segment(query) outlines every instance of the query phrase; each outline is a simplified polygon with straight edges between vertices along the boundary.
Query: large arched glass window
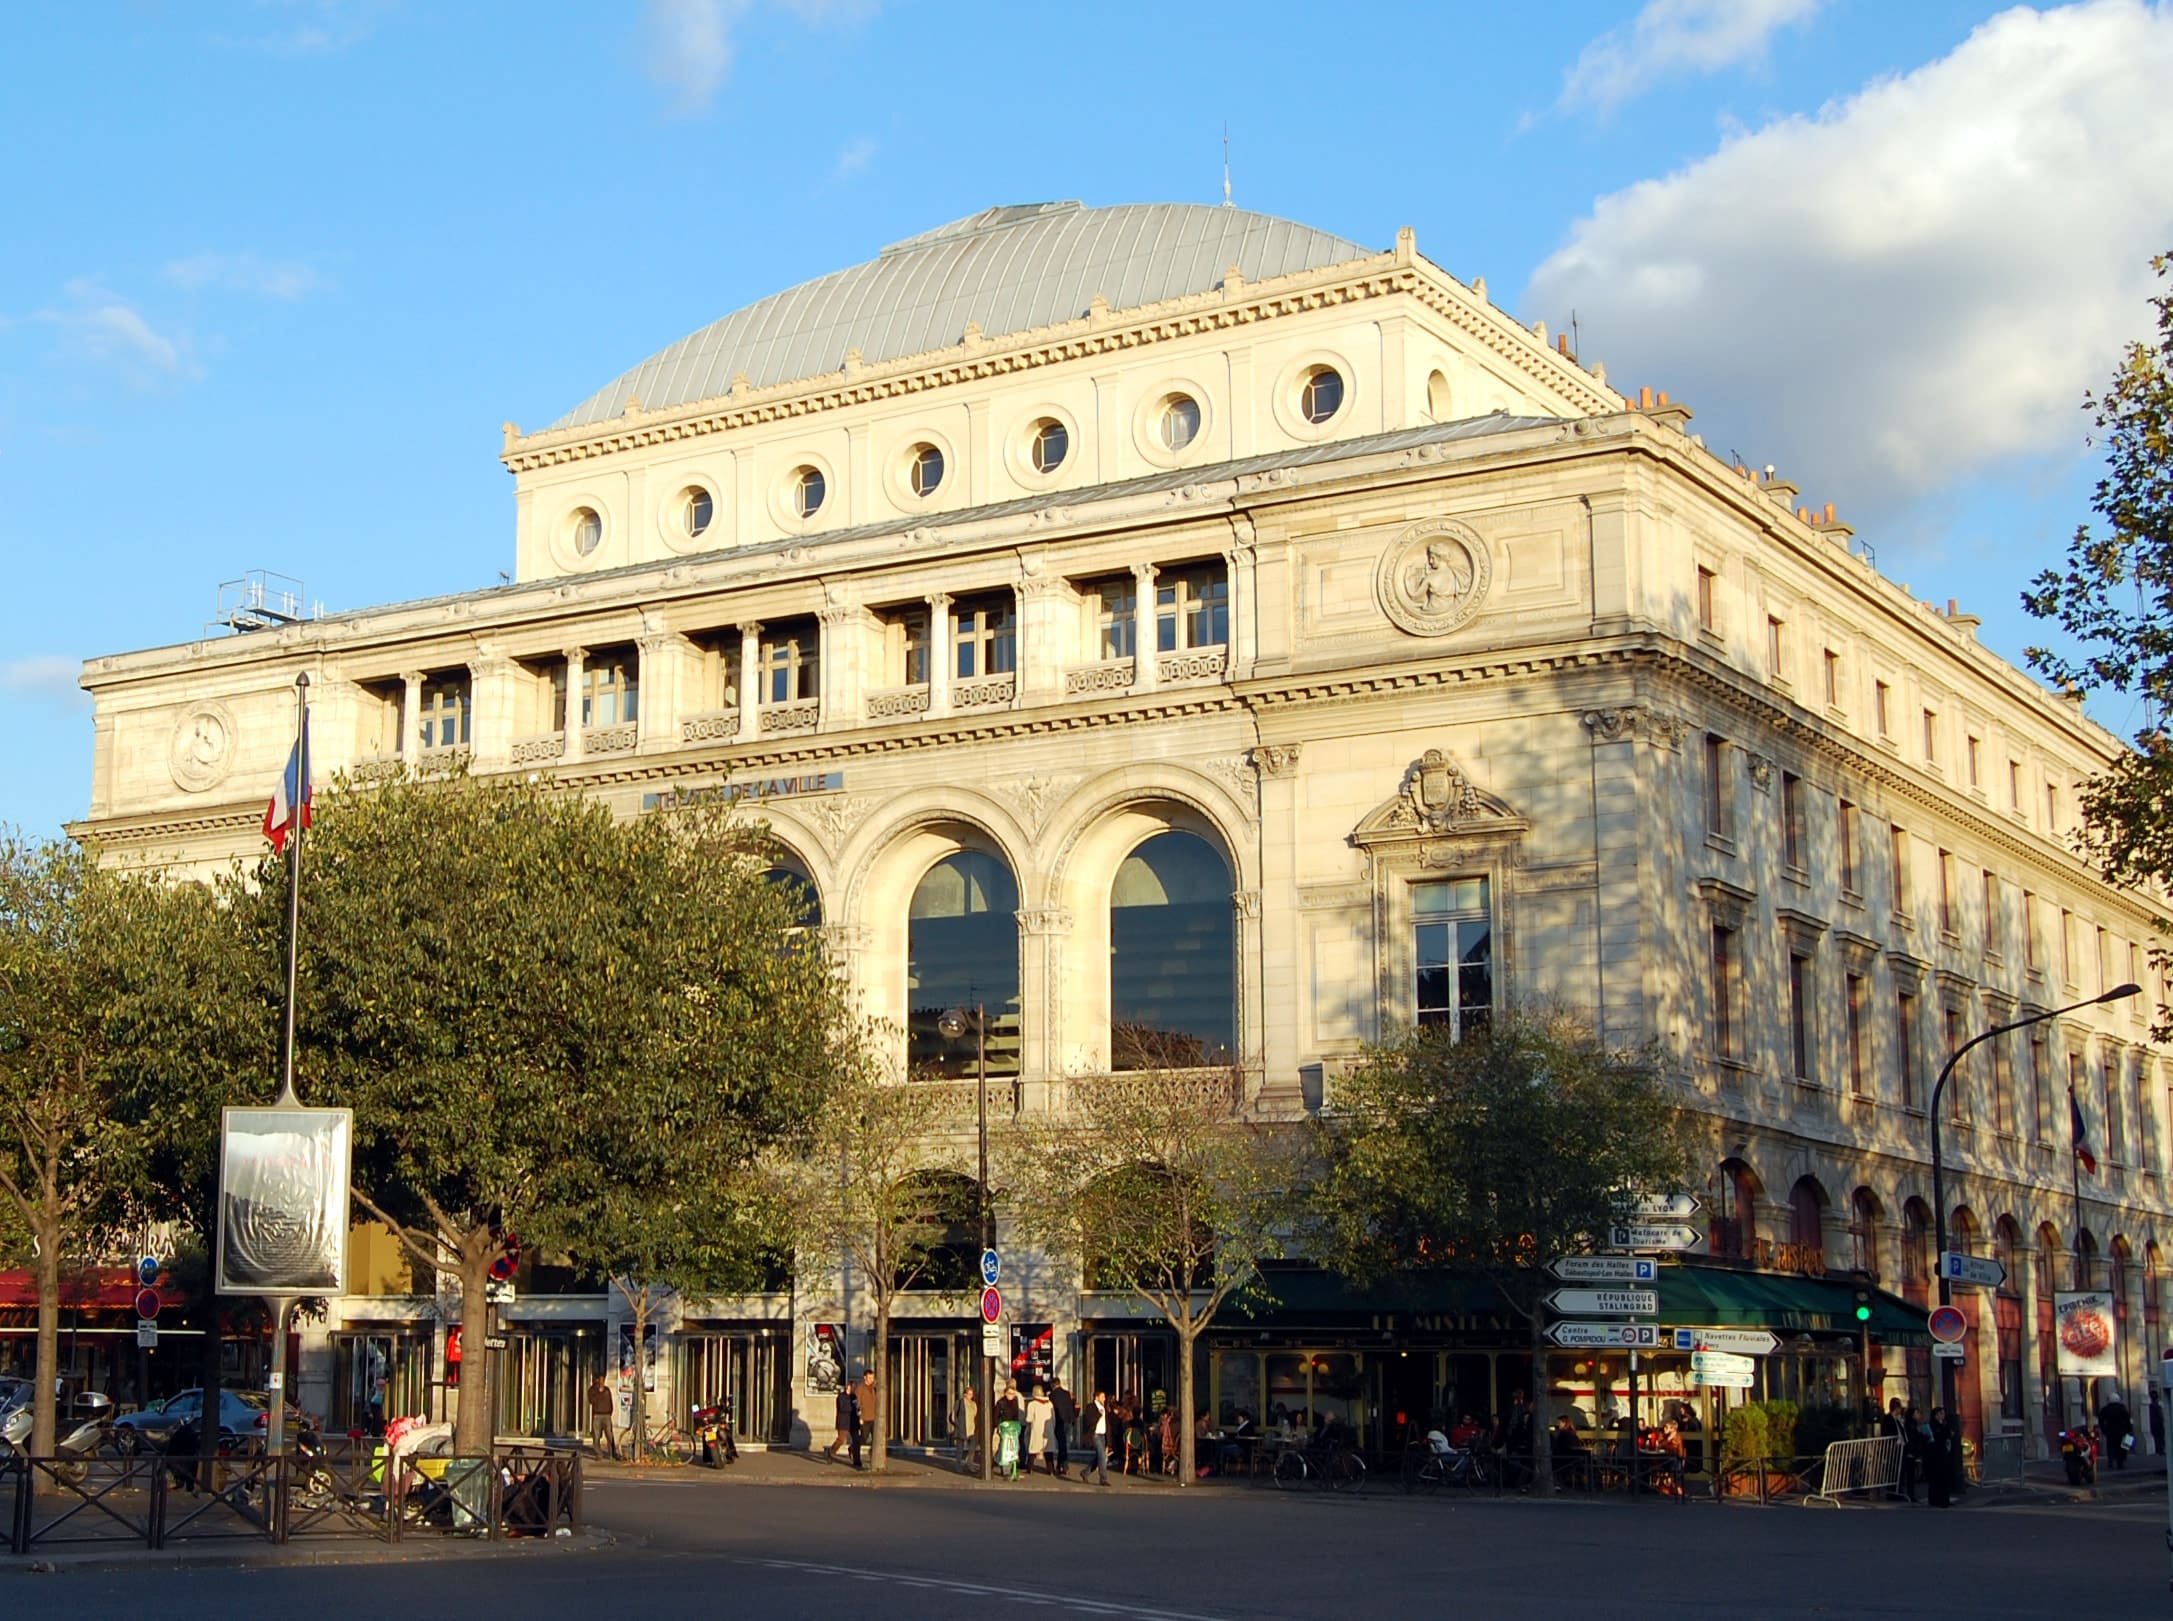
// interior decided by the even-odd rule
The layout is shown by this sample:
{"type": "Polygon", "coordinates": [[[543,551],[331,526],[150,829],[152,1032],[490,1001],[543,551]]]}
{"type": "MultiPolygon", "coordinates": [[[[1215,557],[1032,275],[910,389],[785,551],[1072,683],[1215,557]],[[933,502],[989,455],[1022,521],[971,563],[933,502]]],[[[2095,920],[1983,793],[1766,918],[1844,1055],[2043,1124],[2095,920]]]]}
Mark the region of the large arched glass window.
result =
{"type": "Polygon", "coordinates": [[[1203,838],[1185,831],[1156,833],[1135,848],[1119,867],[1110,894],[1111,1062],[1116,1070],[1200,1067],[1230,1063],[1235,1045],[1235,925],[1230,871],[1222,856],[1203,838]]]}
{"type": "Polygon", "coordinates": [[[946,1009],[985,1009],[987,1070],[990,1075],[1015,1076],[1019,1069],[1019,994],[1018,891],[1009,866],[1000,858],[977,850],[961,850],[936,863],[921,879],[911,901],[908,924],[907,1000],[910,1062],[916,1069],[956,1078],[976,1074],[976,1035],[970,1026],[957,1038],[946,1038],[936,1027],[946,1009]]]}
{"type": "Polygon", "coordinates": [[[817,928],[823,923],[821,897],[812,876],[798,858],[788,853],[779,853],[764,875],[767,881],[781,893],[791,911],[794,926],[801,928],[817,928]]]}

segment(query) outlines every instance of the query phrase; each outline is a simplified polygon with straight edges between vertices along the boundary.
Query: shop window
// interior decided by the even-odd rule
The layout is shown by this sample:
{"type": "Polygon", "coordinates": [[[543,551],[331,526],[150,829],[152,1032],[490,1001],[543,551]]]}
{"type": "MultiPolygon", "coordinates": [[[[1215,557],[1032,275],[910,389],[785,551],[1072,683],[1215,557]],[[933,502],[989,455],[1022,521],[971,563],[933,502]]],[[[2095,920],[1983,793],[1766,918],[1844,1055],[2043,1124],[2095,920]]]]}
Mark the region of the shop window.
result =
{"type": "Polygon", "coordinates": [[[1011,870],[1001,857],[975,850],[961,850],[934,864],[916,886],[909,908],[907,953],[909,1059],[916,1071],[948,1077],[971,1077],[976,1073],[977,1047],[974,1031],[947,1038],[937,1026],[946,1010],[984,1008],[988,1073],[1007,1076],[1018,1073],[1019,995],[1018,891],[1011,870]]]}
{"type": "Polygon", "coordinates": [[[1189,832],[1171,831],[1152,836],[1128,854],[1116,873],[1110,895],[1111,1062],[1117,1070],[1200,1067],[1230,1063],[1235,1043],[1236,946],[1231,874],[1225,860],[1207,841],[1189,832]]]}
{"type": "Polygon", "coordinates": [[[1218,561],[1163,569],[1156,575],[1156,644],[1158,652],[1172,652],[1228,644],[1228,583],[1226,567],[1218,561]]]}
{"type": "Polygon", "coordinates": [[[1453,1040],[1486,1025],[1494,1003],[1494,961],[1489,880],[1484,876],[1415,884],[1412,893],[1415,963],[1415,1015],[1419,1026],[1446,1029],[1453,1040]]]}

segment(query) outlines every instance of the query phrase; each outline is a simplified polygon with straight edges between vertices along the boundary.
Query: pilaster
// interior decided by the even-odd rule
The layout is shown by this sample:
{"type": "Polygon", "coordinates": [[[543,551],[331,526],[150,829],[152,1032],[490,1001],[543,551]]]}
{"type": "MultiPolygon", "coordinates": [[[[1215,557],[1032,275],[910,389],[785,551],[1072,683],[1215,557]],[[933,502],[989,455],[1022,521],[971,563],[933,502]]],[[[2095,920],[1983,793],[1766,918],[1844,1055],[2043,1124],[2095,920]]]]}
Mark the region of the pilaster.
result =
{"type": "Polygon", "coordinates": [[[399,737],[400,759],[412,769],[420,758],[420,715],[425,672],[408,670],[401,675],[403,687],[399,737]]]}
{"type": "Polygon", "coordinates": [[[585,679],[586,648],[575,647],[565,650],[565,707],[561,761],[577,762],[584,757],[583,691],[585,679]]]}
{"type": "Polygon", "coordinates": [[[508,762],[514,722],[514,662],[496,649],[483,649],[469,663],[471,715],[470,722],[471,760],[477,770],[503,768],[508,762]]]}
{"type": "Polygon", "coordinates": [[[751,741],[757,736],[759,723],[760,642],[763,625],[759,622],[747,622],[739,626],[740,643],[739,702],[740,719],[738,736],[741,741],[751,741]]]}
{"type": "Polygon", "coordinates": [[[933,593],[927,599],[929,619],[929,700],[927,713],[931,718],[950,714],[950,696],[954,666],[953,627],[950,613],[951,597],[946,593],[933,593]]]}
{"type": "Polygon", "coordinates": [[[645,753],[668,752],[677,748],[680,717],[691,709],[687,689],[698,653],[687,637],[653,625],[637,641],[640,692],[638,751],[645,753]]]}
{"type": "Polygon", "coordinates": [[[1048,1082],[1061,1076],[1063,1043],[1062,1012],[1064,985],[1065,946],[1075,920],[1071,910],[1061,907],[1025,908],[1016,914],[1020,932],[1022,1001],[1021,1076],[1027,1087],[1026,1102],[1030,1107],[1045,1108],[1048,1082]]]}

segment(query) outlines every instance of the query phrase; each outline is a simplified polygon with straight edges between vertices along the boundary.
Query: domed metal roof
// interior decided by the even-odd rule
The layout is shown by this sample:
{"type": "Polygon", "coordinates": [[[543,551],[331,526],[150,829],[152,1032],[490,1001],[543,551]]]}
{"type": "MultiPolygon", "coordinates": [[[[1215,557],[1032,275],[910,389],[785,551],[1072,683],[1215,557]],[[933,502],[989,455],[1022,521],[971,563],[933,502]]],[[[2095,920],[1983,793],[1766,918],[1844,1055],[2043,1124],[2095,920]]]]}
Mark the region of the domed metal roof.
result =
{"type": "Polygon", "coordinates": [[[795,286],[732,313],[644,360],[550,426],[581,427],[621,416],[629,398],[658,411],[725,394],[739,373],[755,388],[835,372],[852,349],[869,365],[958,344],[972,321],[989,339],[1084,316],[1097,293],[1119,310],[1215,289],[1233,263],[1248,281],[1369,257],[1370,250],[1338,237],[1272,216],[1204,204],[1149,204],[1090,209],[1071,201],[989,209],[892,245],[875,259],[795,286]]]}

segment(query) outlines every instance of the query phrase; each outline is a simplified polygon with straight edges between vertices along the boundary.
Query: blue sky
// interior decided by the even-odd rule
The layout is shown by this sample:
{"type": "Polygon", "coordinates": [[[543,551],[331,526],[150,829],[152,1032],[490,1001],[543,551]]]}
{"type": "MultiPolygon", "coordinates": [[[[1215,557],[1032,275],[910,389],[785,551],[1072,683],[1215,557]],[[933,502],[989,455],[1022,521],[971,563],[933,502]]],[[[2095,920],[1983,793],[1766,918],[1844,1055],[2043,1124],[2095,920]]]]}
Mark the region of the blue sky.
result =
{"type": "MultiPolygon", "coordinates": [[[[302,578],[310,598],[336,610],[491,584],[512,564],[512,481],[495,460],[503,420],[538,428],[641,357],[739,305],[984,205],[1035,200],[1216,200],[1227,120],[1237,202],[1384,247],[1409,223],[1423,253],[1552,329],[1576,311],[1587,357],[1690,402],[1714,448],[1774,464],[1856,524],[1889,575],[1985,616],[1985,639],[2013,658],[2034,635],[2014,597],[2084,516],[2092,476],[2079,397],[2146,328],[2149,253],[2173,247],[2173,9],[2133,0],[2019,11],[1939,0],[1664,0],[1537,6],[1043,6],[739,0],[472,7],[387,0],[146,3],[9,8],[0,252],[0,687],[16,732],[0,763],[0,821],[46,835],[87,805],[91,725],[74,677],[85,656],[192,639],[214,612],[218,582],[259,566],[302,578]]],[[[2117,699],[2096,710],[2116,730],[2132,723],[2117,699]]]]}

